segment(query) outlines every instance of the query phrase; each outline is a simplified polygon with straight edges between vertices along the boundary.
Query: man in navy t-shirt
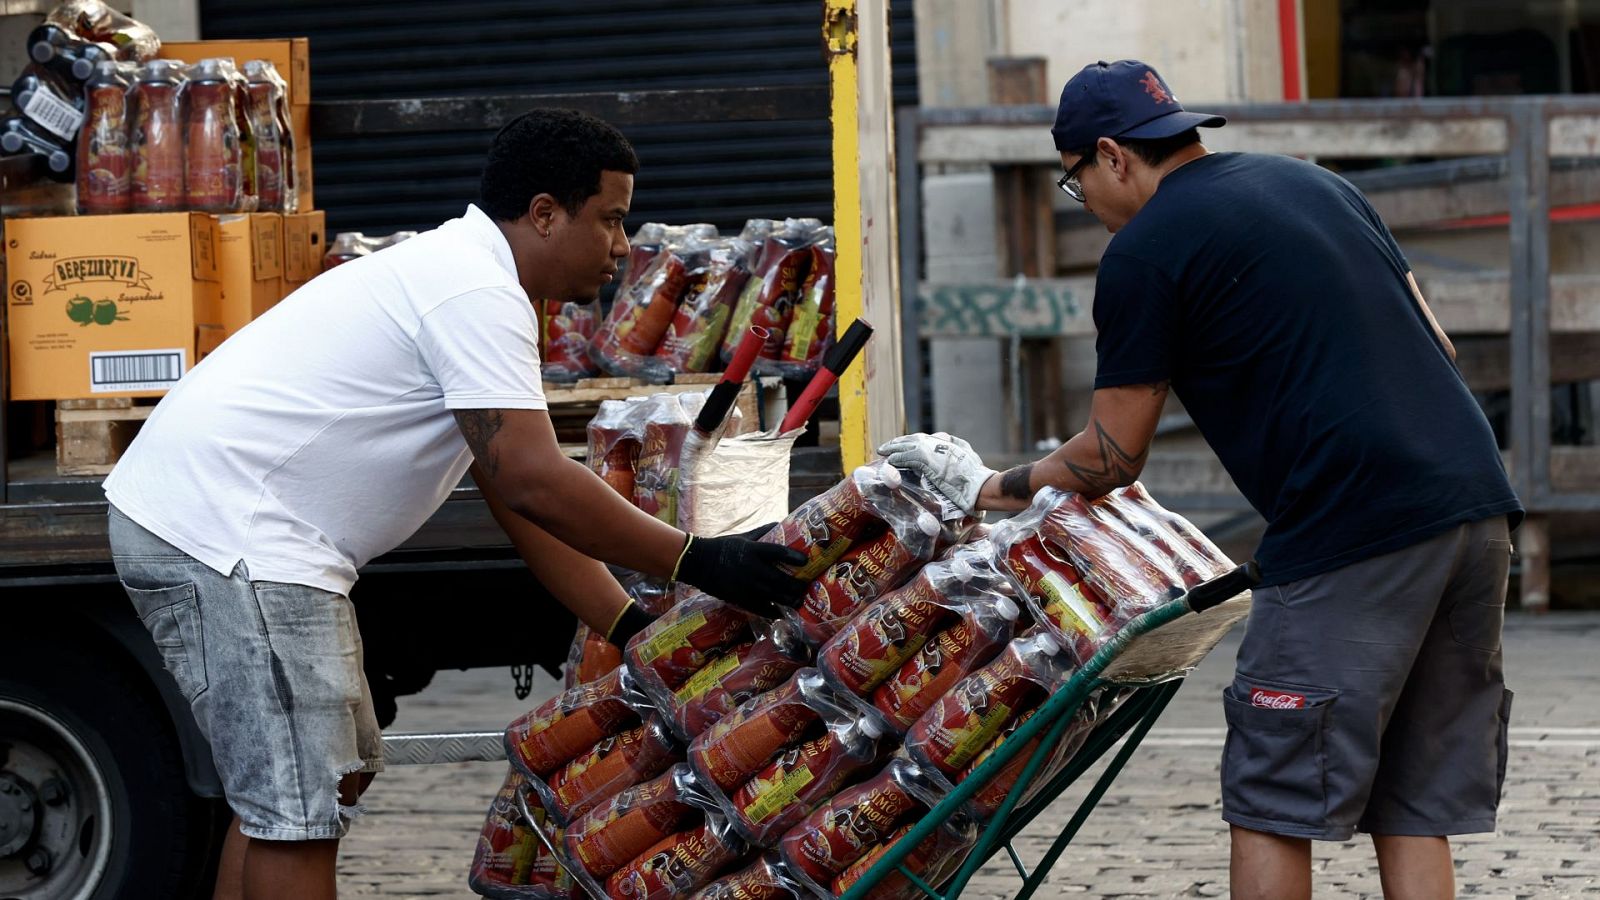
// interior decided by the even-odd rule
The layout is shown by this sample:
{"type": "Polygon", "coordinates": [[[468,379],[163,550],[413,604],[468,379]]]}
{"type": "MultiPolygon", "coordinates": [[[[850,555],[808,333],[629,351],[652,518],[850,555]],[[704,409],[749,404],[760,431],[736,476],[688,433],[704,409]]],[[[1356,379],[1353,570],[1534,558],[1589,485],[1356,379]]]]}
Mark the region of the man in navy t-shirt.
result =
{"type": "Polygon", "coordinates": [[[1365,198],[1341,177],[1306,162],[1279,156],[1208,152],[1195,129],[1224,125],[1222,117],[1186,112],[1153,68],[1134,60],[1088,65],[1064,87],[1052,133],[1066,171],[1058,184],[1115,234],[1099,265],[1095,303],[1098,367],[1089,425],[1046,459],[998,474],[986,468],[965,442],[941,434],[900,437],[881,448],[895,464],[916,468],[967,509],[1019,510],[1046,484],[1095,497],[1138,478],[1168,392],[1175,392],[1240,489],[1269,524],[1256,555],[1262,573],[1233,683],[1223,694],[1228,733],[1223,762],[1223,817],[1232,825],[1234,897],[1310,898],[1310,839],[1347,840],[1357,829],[1372,835],[1387,897],[1452,897],[1453,879],[1448,835],[1493,830],[1505,760],[1504,734],[1511,699],[1501,676],[1500,631],[1511,547],[1507,534],[1522,518],[1490,429],[1454,364],[1454,349],[1430,313],[1400,248],[1365,198]]]}

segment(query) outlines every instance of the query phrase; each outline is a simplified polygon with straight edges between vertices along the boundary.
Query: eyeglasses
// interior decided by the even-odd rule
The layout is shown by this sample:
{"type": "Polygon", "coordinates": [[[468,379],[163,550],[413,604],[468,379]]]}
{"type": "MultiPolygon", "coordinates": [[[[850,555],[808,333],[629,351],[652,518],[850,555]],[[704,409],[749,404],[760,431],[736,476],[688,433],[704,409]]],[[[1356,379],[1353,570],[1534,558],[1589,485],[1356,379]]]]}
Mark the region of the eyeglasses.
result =
{"type": "Polygon", "coordinates": [[[1077,175],[1087,164],[1093,160],[1094,148],[1090,148],[1083,153],[1079,161],[1056,182],[1056,186],[1074,200],[1080,203],[1086,201],[1081,185],[1077,179],[1077,175]]]}

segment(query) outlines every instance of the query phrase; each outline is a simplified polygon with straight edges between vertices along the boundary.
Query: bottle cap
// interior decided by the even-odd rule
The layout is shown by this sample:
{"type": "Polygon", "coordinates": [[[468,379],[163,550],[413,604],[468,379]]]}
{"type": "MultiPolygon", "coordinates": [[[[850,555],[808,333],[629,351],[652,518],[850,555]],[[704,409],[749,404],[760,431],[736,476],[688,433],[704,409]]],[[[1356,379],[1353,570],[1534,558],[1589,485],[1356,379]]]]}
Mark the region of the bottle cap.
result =
{"type": "Polygon", "coordinates": [[[881,479],[884,485],[892,490],[897,490],[903,485],[903,477],[899,470],[892,466],[885,463],[879,469],[881,479]]]}
{"type": "Polygon", "coordinates": [[[875,741],[883,736],[883,729],[871,715],[864,715],[858,720],[860,732],[870,739],[875,741]]]}
{"type": "Polygon", "coordinates": [[[976,575],[975,571],[967,561],[959,557],[955,557],[950,561],[949,568],[950,574],[958,581],[964,583],[970,582],[976,575]]]}
{"type": "Polygon", "coordinates": [[[938,520],[929,512],[924,511],[918,513],[916,520],[917,527],[924,535],[931,538],[937,536],[940,532],[940,526],[938,520]]]}
{"type": "Polygon", "coordinates": [[[23,148],[23,140],[21,135],[12,131],[7,131],[0,134],[0,149],[7,153],[17,153],[23,148]]]}
{"type": "Polygon", "coordinates": [[[72,159],[66,152],[59,150],[52,150],[47,157],[47,165],[52,172],[60,173],[65,172],[72,166],[72,159]]]}
{"type": "Polygon", "coordinates": [[[1008,621],[1015,621],[1021,613],[1015,602],[1008,597],[1000,594],[995,601],[995,606],[996,610],[1002,618],[1008,621]]]}
{"type": "Polygon", "coordinates": [[[1046,632],[1041,632],[1035,637],[1035,642],[1038,648],[1046,655],[1053,656],[1059,653],[1061,649],[1061,645],[1053,636],[1046,632]]]}

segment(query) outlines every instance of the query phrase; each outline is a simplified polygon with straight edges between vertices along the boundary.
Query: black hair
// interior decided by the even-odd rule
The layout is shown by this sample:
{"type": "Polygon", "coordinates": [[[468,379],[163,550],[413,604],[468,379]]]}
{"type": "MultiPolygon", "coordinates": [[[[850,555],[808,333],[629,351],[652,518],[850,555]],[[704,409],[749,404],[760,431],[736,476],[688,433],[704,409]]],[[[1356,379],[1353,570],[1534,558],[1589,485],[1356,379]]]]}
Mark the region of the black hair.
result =
{"type": "Polygon", "coordinates": [[[635,174],[640,164],[632,146],[618,129],[595,117],[576,110],[541,108],[519,115],[502,126],[491,143],[481,177],[479,207],[496,221],[513,221],[526,214],[535,195],[549,193],[572,215],[576,215],[588,198],[599,193],[601,173],[606,170],[635,174]]]}
{"type": "MultiPolygon", "coordinates": [[[[1154,167],[1162,164],[1178,152],[1192,145],[1200,143],[1198,128],[1191,128],[1175,135],[1163,138],[1151,139],[1111,138],[1118,144],[1143,161],[1146,165],[1154,167]]],[[[1097,154],[1092,147],[1077,155],[1091,157],[1086,167],[1097,165],[1097,154]]]]}

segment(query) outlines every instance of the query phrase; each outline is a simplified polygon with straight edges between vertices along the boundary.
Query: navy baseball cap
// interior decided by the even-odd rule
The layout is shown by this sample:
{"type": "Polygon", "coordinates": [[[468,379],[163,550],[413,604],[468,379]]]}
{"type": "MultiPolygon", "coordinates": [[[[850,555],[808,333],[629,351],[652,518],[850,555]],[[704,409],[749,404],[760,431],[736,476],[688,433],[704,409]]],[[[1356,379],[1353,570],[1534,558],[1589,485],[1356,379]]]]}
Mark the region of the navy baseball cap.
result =
{"type": "Polygon", "coordinates": [[[1227,121],[1223,116],[1184,111],[1166,84],[1151,66],[1135,60],[1121,60],[1109,63],[1102,61],[1085,67],[1066,84],[1060,98],[1056,120],[1051,130],[1057,151],[1078,152],[1094,145],[1100,137],[1148,139],[1169,137],[1195,127],[1220,127],[1227,121]]]}

